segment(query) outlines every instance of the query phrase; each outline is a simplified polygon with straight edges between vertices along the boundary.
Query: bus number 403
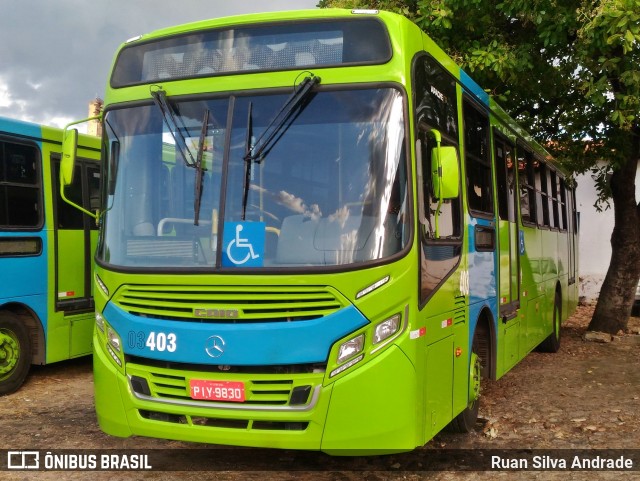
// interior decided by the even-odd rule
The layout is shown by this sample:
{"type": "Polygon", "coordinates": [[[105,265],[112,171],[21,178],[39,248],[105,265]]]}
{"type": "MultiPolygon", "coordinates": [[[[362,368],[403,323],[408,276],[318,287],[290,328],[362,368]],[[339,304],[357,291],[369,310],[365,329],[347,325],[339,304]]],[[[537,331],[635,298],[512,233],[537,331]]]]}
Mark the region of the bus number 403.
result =
{"type": "Polygon", "coordinates": [[[157,333],[151,332],[148,337],[145,344],[151,351],[155,351],[164,352],[162,351],[174,352],[177,347],[176,341],[177,341],[176,335],[172,333],[166,334],[162,332],[157,333]]]}
{"type": "Polygon", "coordinates": [[[145,333],[140,331],[129,331],[128,338],[129,347],[132,348],[144,349],[145,346],[152,351],[165,352],[175,352],[177,348],[177,338],[176,334],[172,333],[167,334],[163,332],[150,332],[148,336],[145,337],[145,333]]]}

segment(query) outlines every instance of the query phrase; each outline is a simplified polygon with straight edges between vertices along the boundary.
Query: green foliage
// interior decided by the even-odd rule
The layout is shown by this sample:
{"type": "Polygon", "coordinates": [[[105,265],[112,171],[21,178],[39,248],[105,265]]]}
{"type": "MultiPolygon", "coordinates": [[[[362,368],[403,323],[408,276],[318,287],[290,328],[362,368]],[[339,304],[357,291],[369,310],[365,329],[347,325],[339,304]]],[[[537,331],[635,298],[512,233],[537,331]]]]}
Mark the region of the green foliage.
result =
{"type": "MultiPolygon", "coordinates": [[[[502,0],[460,0],[368,1],[321,0],[320,7],[375,8],[402,13],[411,18],[502,104],[507,111],[530,131],[573,171],[584,172],[595,166],[597,161],[606,160],[612,170],[618,170],[626,161],[638,159],[632,137],[640,134],[640,0],[502,0]]],[[[608,195],[607,176],[598,174],[602,199],[608,195]]]]}

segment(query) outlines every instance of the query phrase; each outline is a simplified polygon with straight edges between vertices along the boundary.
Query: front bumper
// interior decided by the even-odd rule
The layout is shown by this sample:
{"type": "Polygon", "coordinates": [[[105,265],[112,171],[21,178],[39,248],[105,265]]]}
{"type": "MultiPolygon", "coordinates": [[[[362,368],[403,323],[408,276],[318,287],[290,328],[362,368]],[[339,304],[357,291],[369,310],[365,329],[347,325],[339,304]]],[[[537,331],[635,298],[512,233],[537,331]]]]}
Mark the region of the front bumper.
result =
{"type": "Polygon", "coordinates": [[[392,346],[380,355],[334,382],[326,382],[324,373],[296,374],[233,374],[234,380],[244,381],[247,386],[287,385],[282,391],[300,386],[312,386],[304,403],[292,405],[283,394],[269,394],[260,404],[230,403],[214,403],[189,399],[188,379],[220,380],[225,373],[159,368],[143,364],[139,359],[124,366],[126,374],[115,365],[102,340],[94,334],[94,372],[96,412],[101,429],[108,434],[121,437],[136,435],[177,440],[243,446],[327,451],[333,454],[361,454],[406,451],[413,449],[422,443],[415,372],[412,364],[399,347],[392,346]],[[137,392],[130,379],[146,379],[151,387],[148,395],[137,392]]]}

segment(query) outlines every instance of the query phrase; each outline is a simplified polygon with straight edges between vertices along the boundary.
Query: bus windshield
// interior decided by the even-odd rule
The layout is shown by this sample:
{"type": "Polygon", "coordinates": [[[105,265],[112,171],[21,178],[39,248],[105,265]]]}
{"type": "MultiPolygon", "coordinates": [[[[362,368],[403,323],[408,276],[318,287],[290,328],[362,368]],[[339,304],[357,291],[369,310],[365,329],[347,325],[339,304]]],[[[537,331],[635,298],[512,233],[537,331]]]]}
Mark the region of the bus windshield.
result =
{"type": "Polygon", "coordinates": [[[403,94],[392,87],[319,91],[278,131],[276,139],[259,159],[246,155],[290,96],[290,92],[247,96],[180,100],[168,98],[176,126],[187,145],[176,145],[175,132],[171,132],[158,104],[109,110],[105,116],[106,195],[102,234],[97,259],[115,266],[146,269],[189,268],[217,269],[236,268],[276,268],[353,265],[385,258],[401,252],[409,243],[410,229],[403,94]],[[190,149],[192,158],[200,158],[200,172],[187,162],[179,149],[190,149]]]}

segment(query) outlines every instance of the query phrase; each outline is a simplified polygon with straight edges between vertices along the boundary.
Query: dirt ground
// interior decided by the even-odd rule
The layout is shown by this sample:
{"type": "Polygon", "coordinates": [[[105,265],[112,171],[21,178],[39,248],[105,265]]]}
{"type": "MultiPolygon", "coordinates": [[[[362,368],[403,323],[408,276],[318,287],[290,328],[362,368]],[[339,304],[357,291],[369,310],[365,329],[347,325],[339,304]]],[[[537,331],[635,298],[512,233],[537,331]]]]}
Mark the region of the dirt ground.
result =
{"type": "Polygon", "coordinates": [[[91,360],[86,358],[33,369],[26,383],[18,392],[0,399],[0,456],[1,450],[156,449],[179,449],[204,471],[184,473],[165,471],[137,472],[0,472],[0,480],[123,479],[131,480],[216,479],[238,480],[243,479],[351,480],[416,479],[442,480],[545,479],[559,480],[606,479],[640,479],[640,470],[622,473],[613,471],[469,471],[460,465],[462,471],[431,471],[425,465],[432,450],[445,455],[448,449],[472,448],[521,450],[536,449],[632,449],[637,455],[640,444],[640,324],[640,318],[631,318],[629,333],[618,336],[610,343],[584,342],[583,337],[593,310],[592,306],[582,306],[562,327],[562,347],[557,354],[533,353],[500,380],[486,383],[483,387],[479,421],[474,432],[467,434],[442,433],[424,447],[408,454],[355,458],[331,458],[321,453],[232,448],[222,449],[211,446],[135,437],[122,439],[106,436],[98,427],[93,407],[93,390],[91,360]],[[222,469],[208,472],[203,458],[212,454],[227,459],[222,469]]]}

